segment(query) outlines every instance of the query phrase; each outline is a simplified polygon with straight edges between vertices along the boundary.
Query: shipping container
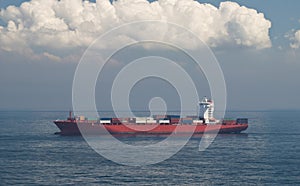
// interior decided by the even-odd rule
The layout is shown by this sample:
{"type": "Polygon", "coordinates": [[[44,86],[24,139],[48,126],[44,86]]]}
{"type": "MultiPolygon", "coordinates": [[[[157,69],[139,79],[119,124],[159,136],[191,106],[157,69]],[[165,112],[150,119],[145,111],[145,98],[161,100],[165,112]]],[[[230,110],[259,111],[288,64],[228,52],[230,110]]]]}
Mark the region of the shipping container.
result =
{"type": "Polygon", "coordinates": [[[159,120],[159,123],[162,124],[169,124],[170,122],[170,120],[159,120]]]}
{"type": "Polygon", "coordinates": [[[153,118],[158,120],[161,119],[167,118],[167,115],[153,115],[153,118]]]}
{"type": "Polygon", "coordinates": [[[113,118],[104,117],[102,118],[99,119],[101,120],[111,120],[113,118]]]}
{"type": "Polygon", "coordinates": [[[136,121],[136,119],[134,118],[129,118],[129,122],[131,123],[135,123],[136,121]]]}
{"type": "Polygon", "coordinates": [[[195,124],[199,124],[203,123],[203,120],[193,120],[194,125],[195,124]]]}
{"type": "Polygon", "coordinates": [[[136,122],[134,123],[139,124],[145,124],[146,122],[146,120],[136,120],[136,122]]]}
{"type": "Polygon", "coordinates": [[[120,119],[118,118],[113,118],[111,119],[112,123],[121,123],[120,119]]]}
{"type": "Polygon", "coordinates": [[[171,125],[172,124],[180,123],[180,118],[171,118],[170,121],[171,125]]]}
{"type": "Polygon", "coordinates": [[[192,116],[186,116],[186,118],[193,118],[191,119],[195,120],[199,119],[199,116],[194,115],[192,116]]]}
{"type": "Polygon", "coordinates": [[[86,120],[86,117],[84,116],[79,116],[79,120],[82,121],[86,120]]]}
{"type": "Polygon", "coordinates": [[[110,124],[111,122],[111,120],[100,120],[100,123],[103,124],[110,124]]]}
{"type": "Polygon", "coordinates": [[[180,115],[167,115],[166,117],[170,119],[171,118],[180,118],[180,115]]]}
{"type": "Polygon", "coordinates": [[[151,120],[147,120],[147,123],[157,123],[157,121],[153,119],[151,120]]]}
{"type": "Polygon", "coordinates": [[[193,120],[192,118],[182,118],[181,121],[181,123],[186,124],[190,124],[194,121],[193,120]]]}

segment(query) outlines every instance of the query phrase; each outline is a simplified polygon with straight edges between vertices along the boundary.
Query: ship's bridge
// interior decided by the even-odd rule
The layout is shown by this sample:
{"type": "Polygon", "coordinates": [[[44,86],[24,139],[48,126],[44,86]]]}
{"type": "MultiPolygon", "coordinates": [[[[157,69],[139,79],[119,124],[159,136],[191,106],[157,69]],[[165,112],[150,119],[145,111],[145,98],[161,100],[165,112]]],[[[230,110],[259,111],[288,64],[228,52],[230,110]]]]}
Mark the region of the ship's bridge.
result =
{"type": "Polygon", "coordinates": [[[204,121],[206,123],[210,123],[210,121],[215,120],[213,116],[214,108],[214,104],[212,100],[207,98],[208,97],[204,97],[200,103],[199,101],[199,119],[204,121]]]}

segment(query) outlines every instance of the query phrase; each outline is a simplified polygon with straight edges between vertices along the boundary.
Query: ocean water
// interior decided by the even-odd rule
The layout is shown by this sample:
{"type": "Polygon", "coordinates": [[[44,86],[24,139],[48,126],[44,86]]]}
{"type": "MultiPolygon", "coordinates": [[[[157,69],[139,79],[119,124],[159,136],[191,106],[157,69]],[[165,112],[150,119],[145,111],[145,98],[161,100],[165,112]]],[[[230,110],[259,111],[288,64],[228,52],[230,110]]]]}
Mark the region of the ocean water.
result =
{"type": "MultiPolygon", "coordinates": [[[[185,147],[172,157],[158,164],[136,167],[120,165],[104,158],[98,154],[79,136],[64,136],[54,135],[58,130],[52,121],[59,118],[63,119],[67,117],[67,112],[22,112],[0,111],[0,185],[13,185],[17,184],[32,185],[56,185],[61,184],[66,185],[70,184],[83,185],[289,185],[300,185],[300,111],[244,112],[227,112],[226,117],[249,117],[249,128],[242,134],[235,134],[219,135],[209,147],[203,152],[198,152],[199,137],[192,138],[185,147]]],[[[162,140],[156,137],[123,137],[124,141],[142,144],[162,140]]]]}

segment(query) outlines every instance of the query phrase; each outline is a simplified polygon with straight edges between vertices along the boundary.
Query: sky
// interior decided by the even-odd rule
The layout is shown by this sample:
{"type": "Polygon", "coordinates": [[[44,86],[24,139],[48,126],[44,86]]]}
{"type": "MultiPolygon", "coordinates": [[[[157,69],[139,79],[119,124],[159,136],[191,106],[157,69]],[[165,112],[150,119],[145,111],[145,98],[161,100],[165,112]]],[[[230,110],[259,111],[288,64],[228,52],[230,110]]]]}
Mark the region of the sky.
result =
{"type": "MultiPolygon", "coordinates": [[[[63,0],[59,1],[41,0],[24,1],[18,0],[0,0],[0,110],[69,110],[72,106],[72,84],[76,68],[83,53],[95,39],[107,31],[125,23],[144,20],[163,20],[178,24],[190,30],[210,47],[219,63],[223,72],[226,84],[227,94],[227,110],[283,110],[300,109],[300,74],[300,15],[299,11],[300,1],[294,0],[238,0],[234,1],[204,0],[195,1],[189,0],[161,0],[157,1],[135,0],[119,0],[112,3],[108,0],[85,2],[78,0],[63,0]]],[[[200,96],[209,94],[208,86],[204,76],[187,64],[190,59],[180,56],[178,51],[143,46],[133,47],[122,53],[116,54],[111,61],[105,68],[103,82],[98,82],[96,90],[97,105],[99,109],[111,110],[109,94],[112,82],[116,74],[130,61],[147,54],[154,54],[167,55],[182,64],[197,84],[200,96]]],[[[149,100],[154,97],[160,97],[164,98],[169,108],[177,110],[178,106],[178,95],[170,84],[156,79],[149,79],[136,85],[132,90],[132,94],[130,98],[133,109],[147,109],[149,100]]],[[[126,34],[106,43],[101,43],[102,50],[106,50],[123,42],[143,38],[145,31],[134,29],[128,29],[126,34]]],[[[186,46],[196,50],[198,46],[187,38],[182,37],[175,32],[170,32],[164,35],[165,39],[176,43],[180,46],[186,46]]],[[[151,37],[157,39],[164,28],[157,27],[158,32],[146,32],[151,37]]],[[[143,28],[150,30],[154,28],[143,28]]]]}

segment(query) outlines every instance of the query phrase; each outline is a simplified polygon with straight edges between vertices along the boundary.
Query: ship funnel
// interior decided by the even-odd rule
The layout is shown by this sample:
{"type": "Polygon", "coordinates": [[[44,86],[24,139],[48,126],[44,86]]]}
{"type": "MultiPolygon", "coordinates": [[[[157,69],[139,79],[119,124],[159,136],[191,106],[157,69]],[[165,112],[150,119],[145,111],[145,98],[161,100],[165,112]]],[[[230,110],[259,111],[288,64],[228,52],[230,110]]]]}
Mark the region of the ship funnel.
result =
{"type": "Polygon", "coordinates": [[[204,97],[200,103],[199,101],[199,118],[201,121],[202,119],[204,123],[208,123],[211,121],[209,120],[214,120],[213,114],[214,110],[214,105],[213,101],[209,99],[206,97],[204,97]]]}

